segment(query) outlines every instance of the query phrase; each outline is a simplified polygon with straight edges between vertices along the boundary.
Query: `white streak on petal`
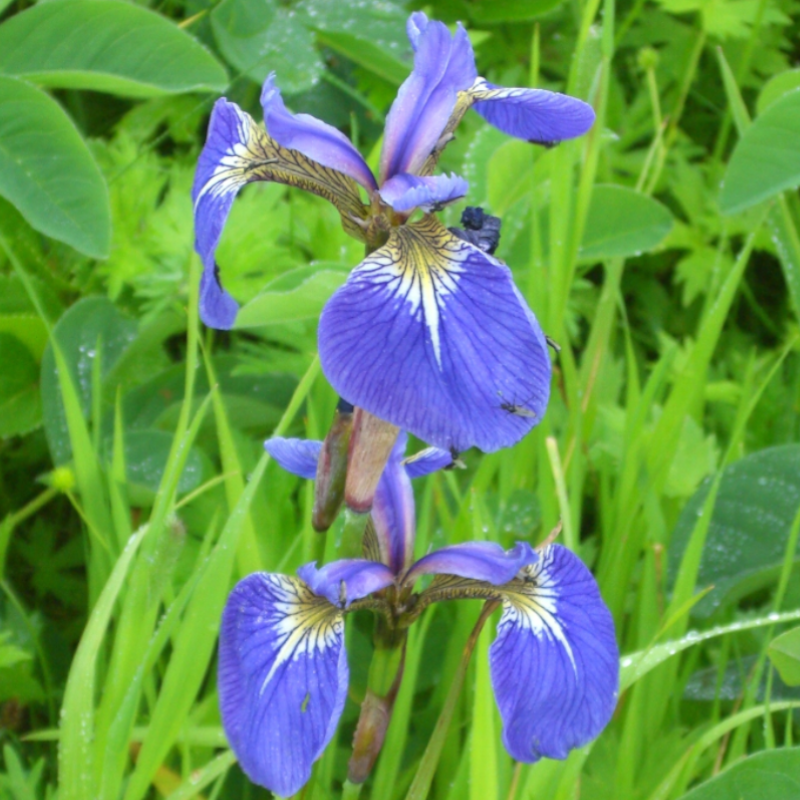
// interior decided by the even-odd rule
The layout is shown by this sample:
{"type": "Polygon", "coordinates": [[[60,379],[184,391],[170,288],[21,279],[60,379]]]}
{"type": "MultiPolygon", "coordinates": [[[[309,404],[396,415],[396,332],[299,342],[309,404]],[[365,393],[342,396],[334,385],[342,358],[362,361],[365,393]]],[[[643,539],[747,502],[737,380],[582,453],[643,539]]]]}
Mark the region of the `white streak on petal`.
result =
{"type": "Polygon", "coordinates": [[[537,562],[523,569],[524,585],[513,592],[508,592],[504,600],[504,611],[498,627],[511,626],[529,630],[539,637],[559,641],[569,658],[576,676],[578,672],[575,658],[564,629],[558,618],[558,582],[548,568],[553,562],[554,554],[552,548],[548,547],[537,562]]]}
{"type": "Polygon", "coordinates": [[[284,575],[268,574],[264,578],[271,583],[276,593],[281,593],[284,599],[273,606],[277,613],[272,622],[278,643],[278,651],[271,668],[263,681],[259,694],[263,695],[278,669],[290,660],[322,653],[329,647],[338,645],[343,633],[343,618],[339,610],[325,599],[313,594],[305,584],[300,581],[284,575]]]}

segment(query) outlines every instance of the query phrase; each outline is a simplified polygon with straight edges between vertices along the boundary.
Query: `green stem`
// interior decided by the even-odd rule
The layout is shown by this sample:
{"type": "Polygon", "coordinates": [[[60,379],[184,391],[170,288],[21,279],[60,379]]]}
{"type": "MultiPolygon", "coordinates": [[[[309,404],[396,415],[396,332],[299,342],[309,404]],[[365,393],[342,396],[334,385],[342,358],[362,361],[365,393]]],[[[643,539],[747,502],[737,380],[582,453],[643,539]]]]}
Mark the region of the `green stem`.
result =
{"type": "Polygon", "coordinates": [[[451,686],[439,717],[416,774],[407,794],[405,800],[426,800],[447,736],[454,711],[456,707],[472,654],[484,625],[498,604],[498,600],[490,600],[485,605],[465,645],[458,668],[452,679],[451,686]]]}
{"type": "Polygon", "coordinates": [[[355,784],[348,780],[346,780],[343,786],[342,800],[357,800],[360,796],[363,784],[355,784]]]}

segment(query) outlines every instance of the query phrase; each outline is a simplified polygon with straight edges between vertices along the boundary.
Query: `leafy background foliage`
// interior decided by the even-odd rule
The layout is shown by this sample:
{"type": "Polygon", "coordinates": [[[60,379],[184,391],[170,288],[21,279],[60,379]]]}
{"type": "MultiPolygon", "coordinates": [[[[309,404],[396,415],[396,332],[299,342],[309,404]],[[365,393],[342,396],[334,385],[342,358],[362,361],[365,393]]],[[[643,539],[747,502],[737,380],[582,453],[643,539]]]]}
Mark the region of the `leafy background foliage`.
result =
{"type": "MultiPolygon", "coordinates": [[[[800,235],[800,81],[796,0],[432,0],[424,10],[447,23],[466,23],[484,76],[497,83],[562,89],[594,103],[599,123],[586,139],[547,151],[509,140],[470,114],[440,165],[470,179],[470,202],[504,218],[500,252],[548,333],[561,343],[552,405],[543,424],[512,450],[486,456],[467,452],[465,472],[433,475],[418,486],[419,549],[475,538],[539,541],[562,518],[565,542],[591,564],[615,617],[623,654],[623,690],[615,718],[597,742],[563,762],[514,765],[502,748],[484,660],[490,636],[481,636],[438,759],[424,753],[479,608],[436,606],[411,633],[405,677],[385,747],[364,794],[376,798],[422,798],[418,773],[430,776],[430,798],[730,799],[747,787],[768,787],[770,800],[797,798],[800,591],[797,570],[800,523],[800,235]]],[[[245,304],[236,333],[224,334],[198,329],[190,186],[211,105],[220,92],[257,114],[259,83],[273,69],[290,106],[338,125],[375,161],[385,114],[411,63],[403,22],[419,3],[384,0],[185,0],[156,4],[113,0],[0,1],[0,682],[1,798],[119,799],[267,798],[240,773],[221,733],[215,685],[215,643],[220,611],[232,582],[255,569],[287,570],[335,551],[310,528],[311,489],[268,462],[260,442],[273,433],[323,437],[335,400],[315,361],[315,318],[361,254],[326,203],[276,185],[253,185],[236,202],[218,254],[227,286],[245,304]]],[[[317,766],[304,798],[337,797],[341,787],[370,651],[370,621],[356,617],[348,631],[353,686],[338,737],[317,766]]]]}

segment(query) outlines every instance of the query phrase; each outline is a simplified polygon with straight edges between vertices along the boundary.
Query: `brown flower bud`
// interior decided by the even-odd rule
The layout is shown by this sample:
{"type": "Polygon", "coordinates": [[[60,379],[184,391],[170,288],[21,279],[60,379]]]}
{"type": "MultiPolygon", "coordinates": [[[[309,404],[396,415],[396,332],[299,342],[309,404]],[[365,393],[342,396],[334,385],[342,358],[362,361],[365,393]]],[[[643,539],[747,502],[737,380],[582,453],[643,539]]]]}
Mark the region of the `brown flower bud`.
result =
{"type": "Polygon", "coordinates": [[[317,465],[314,504],[312,515],[312,526],[319,532],[326,531],[336,518],[344,498],[349,446],[353,424],[353,407],[341,399],[335,413],[334,420],[323,444],[317,465]]]}
{"type": "Polygon", "coordinates": [[[356,408],[354,414],[353,428],[350,440],[345,495],[345,500],[349,509],[362,514],[368,512],[371,508],[376,487],[398,435],[399,428],[373,415],[361,408],[356,408]]]}

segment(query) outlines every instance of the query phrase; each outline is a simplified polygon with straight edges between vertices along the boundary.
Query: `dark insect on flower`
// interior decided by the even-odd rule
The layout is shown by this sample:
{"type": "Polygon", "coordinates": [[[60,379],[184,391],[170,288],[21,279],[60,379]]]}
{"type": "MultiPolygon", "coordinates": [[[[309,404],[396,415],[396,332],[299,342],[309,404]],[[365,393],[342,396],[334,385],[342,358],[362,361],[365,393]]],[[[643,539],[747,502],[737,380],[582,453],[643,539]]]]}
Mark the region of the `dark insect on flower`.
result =
{"type": "Polygon", "coordinates": [[[414,70],[401,87],[387,117],[378,175],[374,175],[356,148],[340,131],[308,115],[289,112],[271,73],[261,93],[266,131],[241,109],[224,98],[216,102],[193,186],[196,245],[204,266],[200,290],[200,314],[207,326],[226,329],[234,327],[239,305],[221,286],[214,255],[236,193],[250,181],[274,181],[308,190],[335,204],[346,232],[365,242],[369,254],[325,305],[317,328],[322,369],[335,390],[356,406],[439,447],[464,451],[474,446],[488,452],[514,444],[531,429],[535,420],[504,412],[495,401],[498,386],[512,387],[520,396],[531,396],[536,419],[542,419],[549,399],[551,367],[544,335],[515,285],[509,267],[492,256],[499,237],[499,220],[473,208],[466,213],[463,231],[449,232],[431,212],[467,195],[468,183],[457,175],[433,175],[441,154],[470,107],[497,129],[522,140],[549,143],[581,136],[594,124],[594,109],[581,100],[547,90],[499,87],[478,76],[471,42],[461,25],[452,35],[446,26],[417,11],[408,19],[407,32],[414,54],[414,70]]]}
{"type": "Polygon", "coordinates": [[[501,222],[500,218],[486,214],[481,207],[468,207],[462,212],[461,219],[462,228],[452,227],[448,230],[463,240],[469,242],[488,254],[493,255],[499,245],[501,222]]]}

